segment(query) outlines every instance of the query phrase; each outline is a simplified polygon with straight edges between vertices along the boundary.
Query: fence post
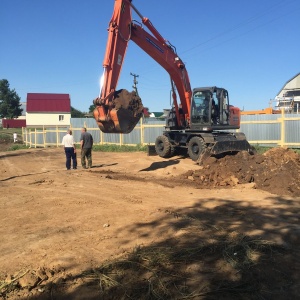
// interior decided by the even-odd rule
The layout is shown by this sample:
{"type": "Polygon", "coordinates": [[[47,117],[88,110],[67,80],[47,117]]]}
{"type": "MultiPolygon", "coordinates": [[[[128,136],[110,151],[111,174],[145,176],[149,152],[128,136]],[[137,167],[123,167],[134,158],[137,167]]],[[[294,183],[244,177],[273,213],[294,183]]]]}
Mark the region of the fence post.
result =
{"type": "Polygon", "coordinates": [[[141,145],[144,145],[144,129],[143,118],[141,118],[140,121],[140,127],[141,127],[140,131],[141,137],[141,142],[140,140],[141,145]]]}
{"type": "Polygon", "coordinates": [[[25,141],[25,145],[27,145],[26,142],[26,128],[22,127],[22,136],[23,144],[25,141]]]}
{"type": "Polygon", "coordinates": [[[45,127],[43,124],[43,143],[45,149],[46,147],[46,138],[45,127]]]}
{"type": "Polygon", "coordinates": [[[120,146],[122,146],[123,142],[123,134],[120,133],[120,146]]]}
{"type": "Polygon", "coordinates": [[[103,133],[100,129],[100,144],[103,145],[104,144],[103,140],[104,138],[103,133]]]}
{"type": "Polygon", "coordinates": [[[31,131],[31,129],[29,129],[29,135],[30,149],[32,145],[31,131]]]}
{"type": "Polygon", "coordinates": [[[281,122],[281,139],[280,146],[283,147],[285,143],[285,115],[284,108],[282,108],[281,113],[280,124],[281,122]]]}
{"type": "Polygon", "coordinates": [[[37,132],[35,127],[35,134],[34,132],[35,138],[35,148],[37,148],[37,132]]]}
{"type": "Polygon", "coordinates": [[[59,136],[58,129],[58,125],[56,125],[56,140],[57,148],[59,143],[58,142],[59,136]]]}

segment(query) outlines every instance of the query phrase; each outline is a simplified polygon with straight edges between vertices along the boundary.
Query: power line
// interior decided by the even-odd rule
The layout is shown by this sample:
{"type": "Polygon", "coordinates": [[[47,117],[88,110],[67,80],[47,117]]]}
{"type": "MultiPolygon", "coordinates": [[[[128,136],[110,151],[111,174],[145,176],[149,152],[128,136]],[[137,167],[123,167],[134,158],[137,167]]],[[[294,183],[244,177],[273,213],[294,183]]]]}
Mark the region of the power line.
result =
{"type": "MultiPolygon", "coordinates": [[[[183,54],[187,53],[218,38],[236,30],[265,16],[266,15],[271,13],[275,8],[280,7],[283,5],[286,5],[299,0],[284,0],[276,3],[270,7],[262,11],[258,14],[247,19],[219,33],[205,41],[201,43],[197,44],[186,50],[180,53],[180,57],[183,54]]],[[[228,39],[210,47],[205,50],[208,50],[235,39],[239,37],[247,34],[252,31],[256,29],[267,25],[283,17],[283,14],[279,17],[273,18],[273,19],[261,25],[256,26],[256,27],[245,32],[228,39]]],[[[158,68],[158,66],[150,69],[149,68],[144,72],[141,74],[145,74],[158,68]]],[[[295,10],[291,10],[286,14],[284,16],[295,12],[295,10]]]]}
{"type": "MultiPolygon", "coordinates": [[[[278,17],[277,17],[268,21],[253,28],[247,31],[230,38],[222,41],[222,42],[216,44],[209,47],[205,49],[201,50],[202,52],[210,50],[221,45],[225,43],[227,43],[238,38],[242,36],[244,36],[253,31],[257,30],[257,29],[265,26],[271,23],[272,23],[278,19],[279,19],[278,17]]],[[[290,11],[285,14],[280,16],[280,17],[280,19],[286,16],[291,14],[295,12],[294,11],[290,11]]],[[[188,55],[187,57],[189,57],[188,55]]]]}
{"type": "Polygon", "coordinates": [[[242,27],[254,21],[263,17],[271,12],[275,7],[283,5],[286,2],[294,2],[297,0],[285,0],[283,1],[278,2],[269,8],[264,10],[260,13],[245,20],[231,27],[230,27],[224,31],[219,33],[205,41],[198,44],[197,44],[189,49],[186,50],[180,53],[183,54],[193,50],[214,40],[225,35],[242,27]]]}

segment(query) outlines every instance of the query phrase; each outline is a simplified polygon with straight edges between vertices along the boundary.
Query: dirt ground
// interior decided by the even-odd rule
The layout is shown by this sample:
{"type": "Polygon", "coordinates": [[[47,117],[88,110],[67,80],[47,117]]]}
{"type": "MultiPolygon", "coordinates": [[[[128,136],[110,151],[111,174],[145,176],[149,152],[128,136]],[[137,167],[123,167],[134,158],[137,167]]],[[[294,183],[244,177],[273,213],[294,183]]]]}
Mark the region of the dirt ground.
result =
{"type": "Polygon", "coordinates": [[[297,299],[300,293],[300,232],[299,219],[300,197],[299,182],[300,164],[299,155],[287,149],[273,149],[263,155],[249,156],[246,152],[220,159],[210,158],[200,167],[188,158],[177,156],[167,159],[141,153],[93,153],[93,168],[85,170],[79,166],[77,170],[66,171],[64,154],[61,148],[43,149],[29,149],[0,153],[0,234],[0,296],[5,299],[297,299]]]}

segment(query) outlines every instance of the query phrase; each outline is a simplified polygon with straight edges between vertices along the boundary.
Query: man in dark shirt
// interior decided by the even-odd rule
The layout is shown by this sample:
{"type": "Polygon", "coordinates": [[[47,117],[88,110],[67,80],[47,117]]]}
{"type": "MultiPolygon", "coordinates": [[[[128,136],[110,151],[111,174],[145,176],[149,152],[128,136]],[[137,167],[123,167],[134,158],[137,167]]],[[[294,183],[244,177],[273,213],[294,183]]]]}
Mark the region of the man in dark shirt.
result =
{"type": "Polygon", "coordinates": [[[86,128],[83,127],[81,131],[80,144],[81,142],[81,163],[83,168],[85,169],[87,168],[86,163],[86,158],[87,160],[89,169],[90,168],[92,167],[92,154],[93,138],[91,134],[86,131],[86,128]]]}

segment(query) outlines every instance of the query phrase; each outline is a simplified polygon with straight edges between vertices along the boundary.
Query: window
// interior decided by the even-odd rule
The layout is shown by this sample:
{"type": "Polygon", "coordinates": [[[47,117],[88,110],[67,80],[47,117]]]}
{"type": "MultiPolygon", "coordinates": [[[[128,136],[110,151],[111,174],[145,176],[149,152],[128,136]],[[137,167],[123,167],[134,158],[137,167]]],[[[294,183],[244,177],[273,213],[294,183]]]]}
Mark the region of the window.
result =
{"type": "Polygon", "coordinates": [[[193,96],[192,101],[192,123],[198,123],[205,124],[209,122],[210,103],[211,99],[211,93],[208,91],[196,91],[193,96]]]}
{"type": "Polygon", "coordinates": [[[64,115],[59,115],[59,121],[63,121],[64,119],[64,115]]]}
{"type": "Polygon", "coordinates": [[[282,96],[287,97],[300,96],[300,90],[291,90],[289,91],[288,91],[282,96]]]}

